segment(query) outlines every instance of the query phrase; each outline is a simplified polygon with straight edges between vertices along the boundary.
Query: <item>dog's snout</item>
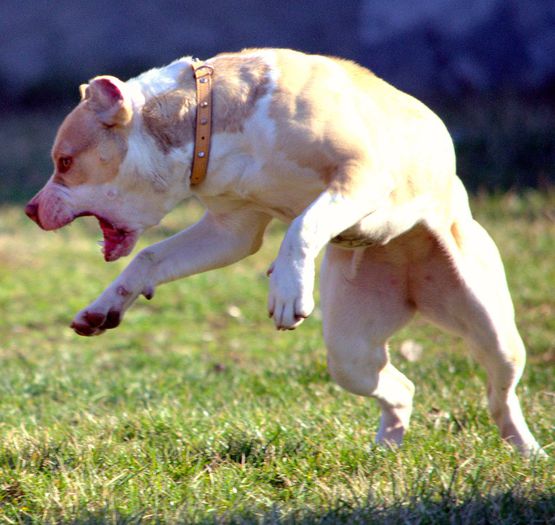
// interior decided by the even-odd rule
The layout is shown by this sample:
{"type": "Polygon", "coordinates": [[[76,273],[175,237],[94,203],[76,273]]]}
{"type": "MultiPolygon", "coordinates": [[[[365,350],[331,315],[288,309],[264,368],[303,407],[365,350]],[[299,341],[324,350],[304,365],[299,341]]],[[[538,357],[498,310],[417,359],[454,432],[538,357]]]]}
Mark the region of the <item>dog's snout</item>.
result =
{"type": "Polygon", "coordinates": [[[25,214],[32,220],[40,226],[39,216],[38,215],[38,210],[39,208],[38,204],[31,201],[26,205],[25,210],[25,214]]]}

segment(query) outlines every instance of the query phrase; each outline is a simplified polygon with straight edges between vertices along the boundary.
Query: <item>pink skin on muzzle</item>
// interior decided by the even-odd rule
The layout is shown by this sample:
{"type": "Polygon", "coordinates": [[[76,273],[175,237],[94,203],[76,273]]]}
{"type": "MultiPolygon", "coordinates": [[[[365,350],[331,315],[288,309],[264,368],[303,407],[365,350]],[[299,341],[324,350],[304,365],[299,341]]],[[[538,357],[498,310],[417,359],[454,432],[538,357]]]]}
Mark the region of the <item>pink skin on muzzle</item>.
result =
{"type": "Polygon", "coordinates": [[[104,259],[108,262],[116,260],[131,253],[139,236],[139,232],[116,226],[108,219],[91,210],[76,211],[71,208],[54,185],[47,184],[25,207],[25,214],[43,230],[56,230],[65,226],[78,217],[85,216],[95,216],[98,220],[104,237],[103,248],[104,259]]]}
{"type": "Polygon", "coordinates": [[[40,227],[45,230],[55,230],[60,228],[71,222],[75,217],[74,212],[62,197],[56,185],[49,183],[32,198],[25,208],[25,213],[40,227]]]}

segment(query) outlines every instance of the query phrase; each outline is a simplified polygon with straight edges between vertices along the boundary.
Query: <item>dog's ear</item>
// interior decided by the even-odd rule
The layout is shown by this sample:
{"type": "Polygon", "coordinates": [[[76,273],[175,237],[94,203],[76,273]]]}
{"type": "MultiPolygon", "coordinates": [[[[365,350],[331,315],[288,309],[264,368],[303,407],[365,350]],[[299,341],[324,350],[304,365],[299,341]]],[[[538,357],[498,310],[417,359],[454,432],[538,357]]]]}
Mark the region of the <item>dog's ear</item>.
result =
{"type": "Polygon", "coordinates": [[[80,86],[81,94],[90,107],[97,115],[100,121],[107,126],[124,125],[128,123],[131,119],[132,114],[130,97],[127,92],[125,84],[117,78],[110,76],[101,76],[93,78],[89,85],[80,86]]]}

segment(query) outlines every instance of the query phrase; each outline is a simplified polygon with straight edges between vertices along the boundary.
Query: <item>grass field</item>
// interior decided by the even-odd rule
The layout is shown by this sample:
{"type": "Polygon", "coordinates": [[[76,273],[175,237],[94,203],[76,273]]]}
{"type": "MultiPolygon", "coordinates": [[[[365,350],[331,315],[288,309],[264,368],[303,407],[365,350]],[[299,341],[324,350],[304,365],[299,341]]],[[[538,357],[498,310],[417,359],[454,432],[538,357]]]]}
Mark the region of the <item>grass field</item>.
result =
{"type": "MultiPolygon", "coordinates": [[[[139,300],[119,328],[97,338],[79,338],[68,327],[74,313],[93,300],[126,263],[104,264],[95,241],[100,236],[95,220],[82,219],[62,232],[45,234],[24,218],[20,207],[0,207],[0,523],[387,523],[534,524],[555,523],[554,423],[555,301],[555,193],[480,197],[473,201],[475,213],[496,239],[504,256],[522,334],[529,347],[529,361],[519,392],[530,426],[552,459],[531,461],[518,457],[499,438],[485,407],[484,373],[469,358],[461,342],[417,320],[392,340],[393,362],[417,384],[413,423],[403,448],[397,452],[372,446],[379,411],[373,401],[347,394],[329,380],[318,312],[295,332],[276,332],[266,313],[267,267],[277,250],[284,228],[273,226],[260,253],[230,268],[200,275],[159,288],[153,301],[139,300]],[[408,339],[424,346],[423,358],[415,362],[404,360],[397,350],[408,339]]],[[[191,203],[173,212],[162,226],[144,237],[143,246],[182,228],[201,213],[191,203]]]]}

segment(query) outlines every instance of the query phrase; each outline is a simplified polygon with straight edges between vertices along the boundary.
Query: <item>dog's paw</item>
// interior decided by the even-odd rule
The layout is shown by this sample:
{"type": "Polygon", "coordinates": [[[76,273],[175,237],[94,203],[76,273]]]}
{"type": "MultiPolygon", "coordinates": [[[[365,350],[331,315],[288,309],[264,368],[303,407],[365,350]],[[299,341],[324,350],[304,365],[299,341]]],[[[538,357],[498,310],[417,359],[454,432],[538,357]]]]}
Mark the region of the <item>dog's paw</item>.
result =
{"type": "Polygon", "coordinates": [[[70,326],[78,335],[85,336],[93,336],[102,334],[105,330],[116,327],[120,324],[122,316],[120,311],[115,310],[111,310],[106,313],[95,310],[89,307],[76,315],[70,326]]]}
{"type": "Polygon", "coordinates": [[[292,268],[275,261],[267,272],[270,278],[270,290],[268,302],[268,308],[269,316],[273,318],[277,330],[293,330],[303,322],[311,313],[314,308],[313,292],[314,280],[314,268],[305,268],[301,271],[297,268],[292,268]]]}
{"type": "Polygon", "coordinates": [[[152,298],[154,291],[152,287],[147,287],[139,292],[133,292],[121,285],[109,287],[99,298],[77,314],[70,326],[78,335],[85,336],[92,336],[99,335],[110,329],[116,328],[120,324],[125,312],[141,293],[148,299],[152,298]]]}

